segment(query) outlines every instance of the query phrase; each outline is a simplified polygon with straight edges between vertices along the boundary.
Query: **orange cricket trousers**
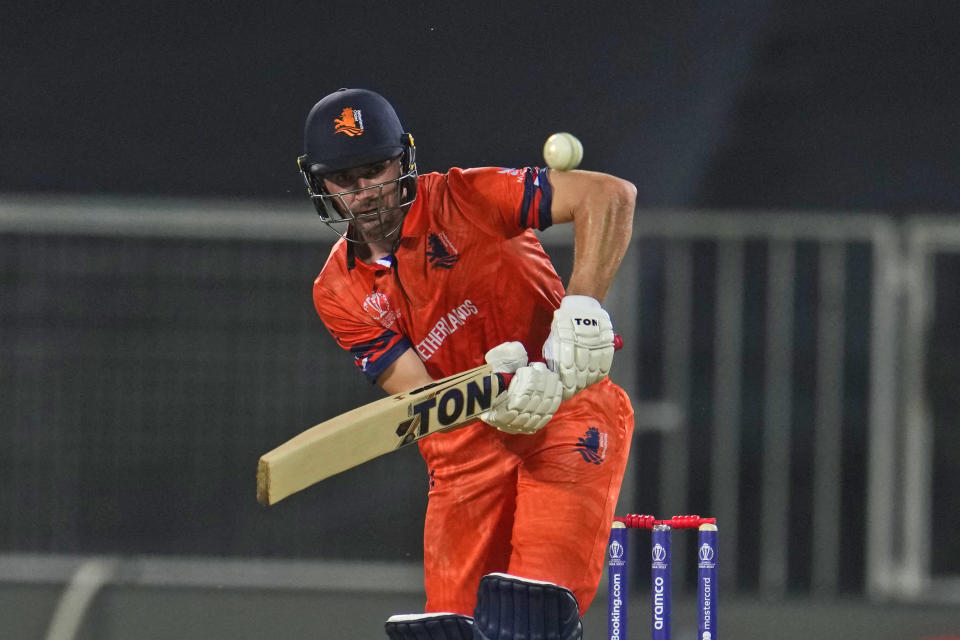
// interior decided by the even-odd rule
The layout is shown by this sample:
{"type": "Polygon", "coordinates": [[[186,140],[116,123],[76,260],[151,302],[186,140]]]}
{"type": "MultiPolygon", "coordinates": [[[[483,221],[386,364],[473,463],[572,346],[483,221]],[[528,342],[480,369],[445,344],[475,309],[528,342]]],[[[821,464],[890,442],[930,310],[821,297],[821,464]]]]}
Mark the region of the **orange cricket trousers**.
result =
{"type": "Polygon", "coordinates": [[[429,500],[425,520],[424,553],[427,612],[444,611],[473,615],[480,577],[494,571],[560,584],[575,593],[582,615],[593,601],[601,575],[608,538],[633,433],[633,412],[625,391],[605,378],[563,403],[549,424],[534,435],[510,435],[483,423],[421,440],[420,445],[430,476],[429,500]]]}

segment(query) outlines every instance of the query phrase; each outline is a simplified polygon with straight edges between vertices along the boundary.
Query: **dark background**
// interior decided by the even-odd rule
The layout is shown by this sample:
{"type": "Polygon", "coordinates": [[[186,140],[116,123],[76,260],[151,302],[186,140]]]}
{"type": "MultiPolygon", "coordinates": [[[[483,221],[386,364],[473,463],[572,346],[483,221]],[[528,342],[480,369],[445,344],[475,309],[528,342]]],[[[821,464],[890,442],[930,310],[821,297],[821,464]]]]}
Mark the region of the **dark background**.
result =
{"type": "Polygon", "coordinates": [[[553,131],[570,130],[585,143],[584,168],[612,172],[637,183],[641,207],[776,208],[903,211],[952,211],[960,209],[960,184],[955,177],[960,139],[958,76],[960,72],[960,5],[952,0],[828,1],[731,0],[724,2],[523,3],[361,2],[304,2],[22,3],[6,9],[0,30],[0,187],[3,191],[293,198],[303,195],[295,167],[305,115],[318,98],[344,85],[376,89],[392,100],[418,143],[421,170],[443,170],[451,166],[538,164],[542,142],[553,131]]]}

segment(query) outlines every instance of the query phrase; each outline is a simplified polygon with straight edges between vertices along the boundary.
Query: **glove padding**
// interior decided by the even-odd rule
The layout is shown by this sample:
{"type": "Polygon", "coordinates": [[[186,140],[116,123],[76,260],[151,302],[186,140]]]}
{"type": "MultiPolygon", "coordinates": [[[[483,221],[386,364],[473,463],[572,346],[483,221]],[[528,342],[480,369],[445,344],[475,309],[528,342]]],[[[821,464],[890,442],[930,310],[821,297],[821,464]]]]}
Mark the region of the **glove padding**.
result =
{"type": "Polygon", "coordinates": [[[563,298],[560,307],[555,310],[550,333],[543,347],[543,354],[549,368],[558,374],[563,386],[563,399],[567,400],[581,390],[608,376],[614,353],[614,332],[609,315],[595,298],[579,295],[568,295],[563,298]]]}
{"type": "Polygon", "coordinates": [[[509,342],[497,346],[486,353],[485,360],[492,365],[494,373],[511,373],[513,376],[507,389],[494,400],[490,409],[480,415],[481,420],[505,432],[513,434],[533,434],[547,424],[560,405],[562,394],[562,387],[559,377],[539,361],[527,366],[528,358],[523,345],[518,342],[509,342]]]}

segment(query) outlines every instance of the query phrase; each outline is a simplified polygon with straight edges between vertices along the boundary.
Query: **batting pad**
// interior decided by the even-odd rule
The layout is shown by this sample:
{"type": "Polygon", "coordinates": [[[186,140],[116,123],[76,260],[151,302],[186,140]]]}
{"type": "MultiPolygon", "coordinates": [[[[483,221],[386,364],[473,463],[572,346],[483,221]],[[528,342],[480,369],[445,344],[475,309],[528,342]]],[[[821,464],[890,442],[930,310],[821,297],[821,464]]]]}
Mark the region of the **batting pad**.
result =
{"type": "Polygon", "coordinates": [[[582,626],[576,599],[570,590],[552,583],[532,580],[501,573],[494,573],[485,576],[481,579],[474,619],[474,640],[515,640],[521,638],[536,638],[546,640],[582,640],[582,626]]]}
{"type": "Polygon", "coordinates": [[[466,615],[442,613],[404,614],[391,616],[384,625],[389,640],[473,640],[473,620],[466,615]]]}

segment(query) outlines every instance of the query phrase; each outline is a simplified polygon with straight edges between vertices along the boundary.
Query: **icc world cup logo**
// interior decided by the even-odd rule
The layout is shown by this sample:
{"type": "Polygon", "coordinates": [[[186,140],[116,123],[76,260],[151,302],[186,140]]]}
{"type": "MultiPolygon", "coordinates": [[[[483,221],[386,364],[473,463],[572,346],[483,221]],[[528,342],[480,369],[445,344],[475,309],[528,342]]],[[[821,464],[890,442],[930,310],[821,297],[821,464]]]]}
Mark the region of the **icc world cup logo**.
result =
{"type": "Polygon", "coordinates": [[[363,307],[373,320],[377,321],[382,326],[388,329],[397,321],[400,316],[399,311],[393,310],[391,307],[389,298],[381,292],[374,291],[364,300],[363,307]]]}
{"type": "Polygon", "coordinates": [[[613,541],[609,546],[609,558],[614,560],[621,559],[624,553],[624,549],[622,545],[617,541],[613,541]]]}
{"type": "Polygon", "coordinates": [[[714,550],[709,544],[703,543],[699,549],[699,561],[704,563],[713,561],[714,557],[714,550]]]}
{"type": "Polygon", "coordinates": [[[657,543],[652,548],[651,554],[652,556],[652,560],[659,563],[664,561],[666,558],[666,550],[661,544],[657,543]]]}

